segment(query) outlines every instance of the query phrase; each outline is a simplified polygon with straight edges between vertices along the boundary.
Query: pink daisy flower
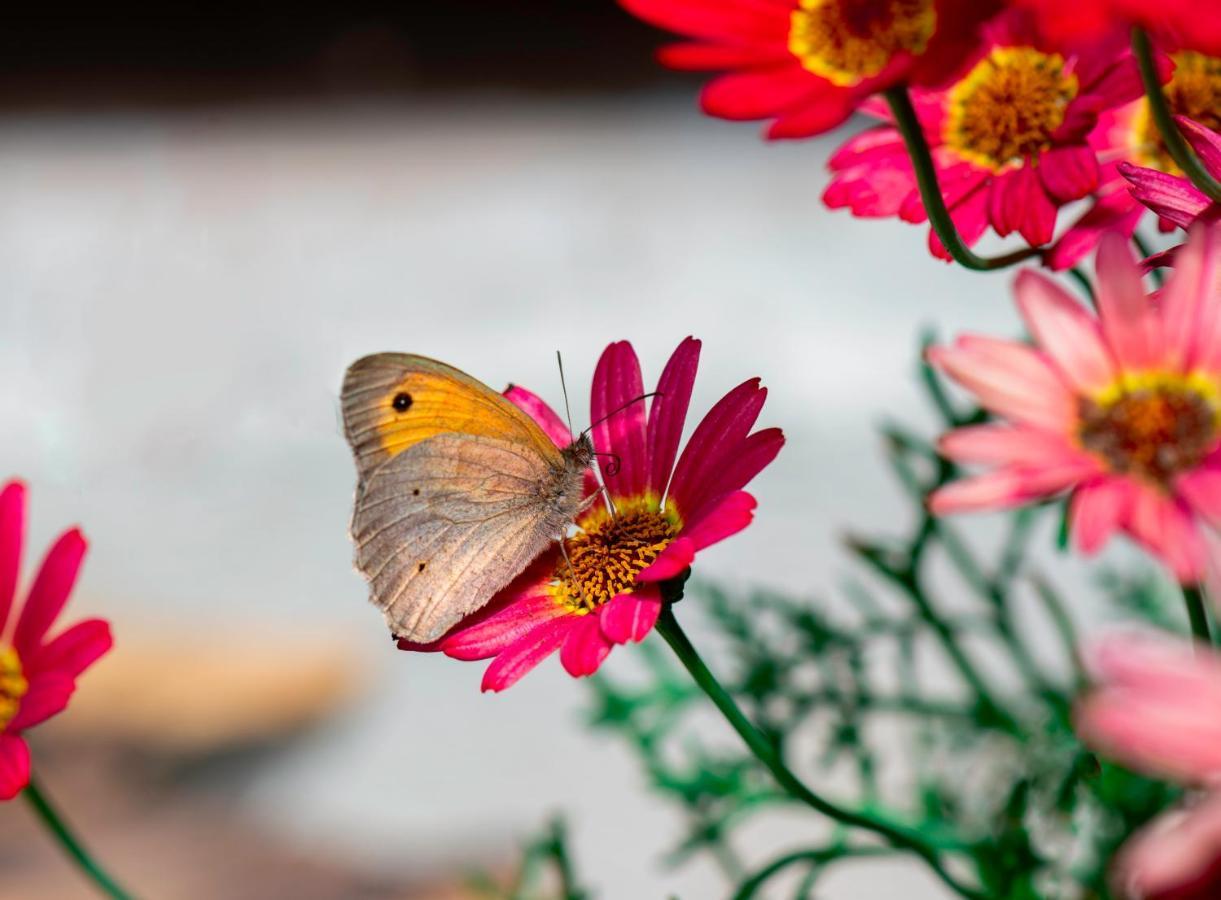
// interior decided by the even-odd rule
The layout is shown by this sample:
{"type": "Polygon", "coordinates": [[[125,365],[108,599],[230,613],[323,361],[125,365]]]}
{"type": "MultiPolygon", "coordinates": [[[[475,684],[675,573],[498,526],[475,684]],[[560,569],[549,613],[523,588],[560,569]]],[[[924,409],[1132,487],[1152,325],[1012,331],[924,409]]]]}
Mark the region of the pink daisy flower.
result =
{"type": "MultiPolygon", "coordinates": [[[[661,583],[682,574],[701,550],[744,529],[752,521],[756,500],[742,489],[775,458],[785,439],[775,427],[750,433],[767,396],[758,379],[748,380],[725,395],[697,425],[680,456],[678,450],[698,364],[701,343],[689,337],[679,345],[664,369],[646,413],[644,402],[632,402],[645,394],[639,362],[629,342],[611,343],[598,361],[591,389],[592,440],[601,458],[615,460],[603,469],[607,503],[592,503],[577,519],[578,532],[565,541],[567,558],[556,549],[548,551],[488,605],[458,625],[438,642],[426,645],[399,642],[401,649],[437,651],[461,660],[493,659],[482,680],[484,691],[504,691],[556,650],[566,671],[576,678],[594,673],[615,645],[643,640],[655,624],[663,604],[661,583]]],[[[519,387],[510,387],[505,396],[533,417],[559,447],[571,444],[572,436],[562,420],[540,398],[519,387]]],[[[599,490],[591,476],[587,483],[587,495],[599,490]]]]}
{"type": "Polygon", "coordinates": [[[1116,531],[1125,531],[1165,563],[1183,583],[1200,580],[1206,569],[1205,531],[1221,524],[1221,228],[1198,228],[1181,251],[1169,283],[1156,297],[1146,295],[1137,266],[1122,236],[1108,235],[1100,244],[1097,266],[1098,317],[1043,274],[1025,270],[1016,281],[1017,302],[1037,346],[980,336],[963,336],[952,346],[932,349],[930,360],[977,396],[982,406],[1005,421],[949,431],[940,441],[943,454],[957,463],[992,465],[992,471],[947,485],[929,497],[935,514],[1016,506],[1071,491],[1070,525],[1080,550],[1092,554],[1116,531]]]}
{"type": "Polygon", "coordinates": [[[108,622],[97,618],[81,621],[48,638],[48,634],[67,601],[87,548],[81,532],[74,528],[61,535],[48,552],[14,622],[13,613],[26,520],[26,488],[21,482],[11,481],[0,492],[0,636],[0,765],[0,800],[12,799],[29,783],[30,753],[21,733],[60,712],[67,706],[79,675],[110,649],[112,642],[108,622]]]}
{"type": "MultiPolygon", "coordinates": [[[[1100,183],[1099,165],[1088,138],[1103,111],[1131,101],[1142,92],[1134,59],[1124,47],[1095,47],[1067,56],[1049,49],[1035,33],[1027,16],[1009,11],[985,27],[985,43],[972,60],[965,75],[942,91],[912,91],[913,102],[931,150],[943,196],[963,241],[974,246],[989,228],[1002,236],[1017,232],[1034,247],[1051,242],[1059,207],[1092,194],[1100,183]]],[[[832,179],[822,198],[829,208],[847,208],[860,217],[898,217],[915,224],[928,220],[901,134],[889,123],[851,137],[830,159],[832,179]]],[[[951,257],[930,229],[930,251],[941,259],[951,257]]],[[[870,110],[881,119],[890,116],[876,103],[870,110]]]]}
{"type": "Polygon", "coordinates": [[[1107,755],[1136,768],[1191,786],[1210,788],[1187,807],[1161,817],[1130,840],[1116,858],[1116,874],[1122,895],[1160,900],[1207,900],[1221,896],[1221,794],[1215,790],[1221,779],[1221,656],[1213,652],[1155,638],[1124,635],[1107,638],[1091,648],[1087,656],[1097,687],[1077,706],[1076,725],[1081,737],[1107,755]]]}
{"type": "Polygon", "coordinates": [[[977,42],[977,27],[1000,7],[997,0],[619,0],[629,12],[653,24],[692,39],[661,50],[661,62],[677,69],[726,72],[705,86],[700,103],[707,114],[731,120],[772,119],[767,138],[805,138],[838,126],[868,97],[896,84],[938,85],[951,77],[977,42]]]}

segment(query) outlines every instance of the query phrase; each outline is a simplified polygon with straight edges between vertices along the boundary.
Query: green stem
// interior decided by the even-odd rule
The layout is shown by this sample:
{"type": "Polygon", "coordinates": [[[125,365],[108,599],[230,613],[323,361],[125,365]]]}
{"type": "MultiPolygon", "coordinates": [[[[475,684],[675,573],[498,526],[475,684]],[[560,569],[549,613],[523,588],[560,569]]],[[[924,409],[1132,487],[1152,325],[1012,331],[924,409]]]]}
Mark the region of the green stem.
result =
{"type": "Polygon", "coordinates": [[[882,856],[892,853],[892,849],[879,847],[847,847],[833,846],[827,848],[795,851],[780,857],[765,865],[739,886],[733,896],[733,900],[752,900],[766,881],[790,866],[804,862],[809,863],[816,867],[843,859],[882,856]]]}
{"type": "Polygon", "coordinates": [[[937,851],[923,840],[919,833],[871,814],[843,808],[813,792],[783,763],[776,748],[751,722],[707,667],[675,618],[670,605],[665,605],[657,623],[657,629],[696,682],[742,739],[754,755],[772,774],[786,792],[815,810],[844,825],[858,828],[880,835],[894,847],[909,851],[922,858],[937,876],[962,897],[983,899],[983,894],[958,882],[946,869],[937,851]]]}
{"type": "Polygon", "coordinates": [[[1214,203],[1221,202],[1221,184],[1209,173],[1180,132],[1164,93],[1153,56],[1152,46],[1147,33],[1138,27],[1132,32],[1132,48],[1138,63],[1150,113],[1160,133],[1167,152],[1192,183],[1214,203]]]}
{"type": "Polygon", "coordinates": [[[1182,585],[1182,592],[1192,632],[1195,638],[1206,646],[1212,643],[1209,623],[1202,589],[1197,585],[1182,585]]]}
{"type": "Polygon", "coordinates": [[[946,206],[937,178],[935,165],[922,128],[905,87],[896,85],[885,92],[897,128],[902,136],[915,173],[921,198],[932,228],[952,258],[966,268],[978,271],[989,271],[1008,267],[1038,255],[1039,249],[1030,246],[995,258],[980,257],[967,247],[961,238],[946,206]]]}
{"type": "Polygon", "coordinates": [[[131,900],[131,896],[115,882],[107,872],[93,859],[32,777],[22,794],[44,825],[83,872],[96,886],[102,894],[115,900],[131,900]]]}

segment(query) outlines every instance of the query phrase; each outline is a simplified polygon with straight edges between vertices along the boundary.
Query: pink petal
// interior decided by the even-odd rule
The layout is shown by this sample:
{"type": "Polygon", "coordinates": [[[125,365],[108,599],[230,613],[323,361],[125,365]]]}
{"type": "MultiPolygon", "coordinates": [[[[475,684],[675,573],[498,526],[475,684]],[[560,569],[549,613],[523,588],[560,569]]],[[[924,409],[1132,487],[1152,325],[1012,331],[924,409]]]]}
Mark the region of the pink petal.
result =
{"type": "Polygon", "coordinates": [[[25,662],[28,677],[50,672],[62,672],[74,678],[78,676],[98,659],[111,649],[113,642],[109,624],[106,620],[94,618],[78,622],[57,636],[41,648],[31,660],[25,662]]]}
{"type": "Polygon", "coordinates": [[[1221,895],[1221,794],[1213,792],[1192,808],[1162,815],[1140,831],[1124,845],[1115,862],[1116,881],[1126,896],[1170,900],[1211,900],[1221,895]]]}
{"type": "Polygon", "coordinates": [[[1078,547],[1083,553],[1092,554],[1100,549],[1114,532],[1121,528],[1135,500],[1135,490],[1126,479],[1110,477],[1083,485],[1075,491],[1070,501],[1069,514],[1070,529],[1078,547]]]}
{"type": "Polygon", "coordinates": [[[1181,475],[1175,482],[1175,492],[1185,500],[1194,511],[1215,527],[1221,527],[1221,470],[1215,466],[1199,468],[1181,475]]]}
{"type": "Polygon", "coordinates": [[[1134,199],[1129,191],[1121,189],[1113,191],[1095,202],[1086,213],[1067,229],[1046,254],[1044,260],[1053,271],[1062,271],[1074,266],[1091,251],[1095,248],[1102,235],[1110,231],[1117,231],[1129,239],[1146,209],[1134,199]]]}
{"type": "Polygon", "coordinates": [[[1160,217],[1180,227],[1188,227],[1210,208],[1212,202],[1185,178],[1168,174],[1152,169],[1140,167],[1125,162],[1119,164],[1118,169],[1121,175],[1132,184],[1131,193],[1141,203],[1153,211],[1160,217]]]}
{"type": "Polygon", "coordinates": [[[907,160],[907,155],[903,140],[897,129],[889,125],[882,125],[864,130],[846,140],[832,155],[826,164],[833,173],[866,165],[888,165],[899,159],[907,160]]]}
{"type": "Polygon", "coordinates": [[[1221,176],[1221,135],[1201,124],[1184,116],[1176,116],[1175,120],[1182,134],[1199,158],[1205,169],[1215,177],[1221,176]]]}
{"type": "Polygon", "coordinates": [[[752,521],[757,502],[751,494],[739,490],[722,497],[714,503],[706,504],[706,508],[699,511],[683,529],[680,535],[691,543],[693,550],[698,551],[735,534],[746,528],[752,521]]]}
{"type": "Polygon", "coordinates": [[[1130,533],[1152,553],[1161,559],[1180,582],[1186,584],[1201,580],[1204,575],[1207,559],[1203,538],[1188,506],[1181,499],[1168,497],[1155,488],[1142,485],[1136,492],[1127,525],[1130,533]]]}
{"type": "Polygon", "coordinates": [[[558,447],[564,448],[570,445],[573,439],[570,428],[549,405],[535,394],[526,389],[516,385],[511,385],[502,393],[510,402],[529,415],[558,447]]]}
{"type": "Polygon", "coordinates": [[[672,501],[681,514],[692,509],[690,501],[726,460],[726,454],[737,449],[755,423],[766,397],[766,389],[761,388],[759,378],[753,378],[736,387],[722,398],[699,423],[679,458],[670,486],[668,503],[672,501]]]}
{"type": "Polygon", "coordinates": [[[1028,164],[998,176],[993,180],[989,194],[989,219],[999,235],[1005,236],[1017,230],[1031,246],[1040,246],[1049,242],[1053,237],[1056,214],[1056,207],[1048,196],[1034,168],[1028,164]]]}
{"type": "Polygon", "coordinates": [[[735,448],[727,447],[718,463],[709,467],[708,476],[702,480],[698,490],[689,491],[685,501],[690,506],[678,508],[688,528],[695,525],[708,510],[725,496],[746,486],[759,472],[773,461],[785,443],[782,431],[777,428],[768,428],[750,435],[735,448]]]}
{"type": "Polygon", "coordinates": [[[1016,292],[1019,308],[1036,341],[1049,356],[1070,386],[1079,393],[1093,393],[1113,383],[1118,374],[1096,319],[1091,315],[1065,290],[1045,276],[1032,270],[1026,270],[1019,274],[1016,284],[1016,292]]]}
{"type": "Polygon", "coordinates": [[[20,615],[14,636],[13,645],[22,658],[33,657],[40,646],[46,633],[65,605],[76,579],[87,548],[85,540],[78,528],[64,532],[46,555],[20,615]]]}
{"type": "Polygon", "coordinates": [[[928,499],[929,509],[938,516],[961,512],[995,509],[1007,509],[1055,495],[1073,486],[1090,473],[1081,463],[1072,463],[1063,465],[1037,468],[1007,467],[951,483],[933,492],[928,499]]]}
{"type": "Polygon", "coordinates": [[[594,673],[609,653],[612,645],[601,629],[599,617],[595,612],[577,618],[569,629],[561,650],[561,662],[566,671],[573,677],[584,677],[594,673]]]}
{"type": "MultiPolygon", "coordinates": [[[[989,224],[988,211],[989,190],[987,188],[988,182],[985,180],[978,183],[974,189],[950,208],[951,219],[962,241],[969,247],[974,246],[984,234],[989,224]]],[[[930,229],[928,235],[928,244],[930,252],[934,257],[949,261],[951,257],[934,230],[930,229]]]]}
{"type": "Polygon", "coordinates": [[[654,562],[636,575],[637,582],[655,582],[667,580],[676,576],[686,569],[694,559],[696,549],[689,538],[680,537],[668,544],[654,562]]]}
{"type": "Polygon", "coordinates": [[[815,81],[816,87],[805,97],[779,114],[776,119],[766,130],[766,137],[771,140],[792,139],[804,139],[823,133],[840,125],[852,115],[859,99],[855,93],[833,87],[829,83],[815,81]]]}
{"type": "Polygon", "coordinates": [[[30,755],[27,743],[15,734],[0,734],[0,800],[10,800],[17,796],[29,783],[30,769],[30,755]]]}
{"type": "Polygon", "coordinates": [[[938,443],[938,449],[946,458],[965,464],[1044,466],[1060,465],[1074,461],[1083,461],[1088,458],[1072,446],[1065,435],[1025,426],[1012,426],[1000,424],[985,424],[958,428],[943,434],[938,443]]]}
{"type": "Polygon", "coordinates": [[[1199,369],[1221,374],[1221,225],[1200,225],[1194,226],[1186,243],[1175,254],[1174,271],[1160,296],[1167,341],[1171,354],[1184,370],[1199,369]]]}
{"type": "Polygon", "coordinates": [[[597,364],[591,390],[591,413],[595,424],[592,430],[594,444],[599,452],[617,456],[616,467],[603,466],[603,478],[612,495],[629,497],[643,494],[648,476],[646,451],[644,391],[639,362],[629,342],[623,341],[609,344],[597,364]]]}
{"type": "Polygon", "coordinates": [[[618,595],[598,611],[602,631],[607,638],[617,644],[642,641],[653,628],[660,613],[662,602],[655,588],[638,589],[632,593],[618,595]]]}
{"type": "Polygon", "coordinates": [[[21,553],[25,530],[26,514],[26,488],[22,482],[14,480],[6,484],[0,494],[0,633],[5,629],[12,606],[19,577],[21,553]]]}
{"type": "Polygon", "coordinates": [[[21,700],[19,710],[8,726],[13,732],[19,732],[34,726],[59,713],[66,707],[75,688],[75,680],[65,672],[48,672],[31,679],[27,693],[21,700]]]}
{"type": "Polygon", "coordinates": [[[1082,198],[1096,190],[1100,176],[1098,162],[1093,149],[1087,145],[1057,147],[1039,155],[1037,173],[1048,193],[1057,202],[1066,203],[1082,198]]]}
{"type": "Polygon", "coordinates": [[[650,406],[647,426],[648,490],[658,497],[664,495],[672,473],[687,413],[698,366],[701,342],[689,336],[675,350],[662,373],[650,406]]]}
{"type": "Polygon", "coordinates": [[[499,692],[510,687],[554,652],[563,644],[569,632],[580,617],[572,616],[562,616],[538,624],[499,653],[487,669],[482,680],[482,691],[499,692]]]}
{"type": "Polygon", "coordinates": [[[452,658],[463,660],[475,660],[493,657],[507,649],[540,624],[566,615],[567,611],[549,594],[541,594],[505,606],[494,614],[468,625],[461,626],[442,640],[438,649],[452,658]]]}
{"type": "Polygon", "coordinates": [[[786,64],[772,68],[748,70],[720,76],[707,84],[700,95],[702,110],[710,115],[731,120],[750,120],[773,117],[823,93],[825,81],[794,64],[786,64]]]}
{"type": "Polygon", "coordinates": [[[1103,332],[1121,368],[1128,370],[1140,370],[1153,367],[1162,362],[1163,340],[1159,319],[1142,283],[1139,270],[1125,240],[1118,234],[1107,234],[1100,241],[1097,260],[1097,299],[1103,332]]]}
{"type": "Polygon", "coordinates": [[[1044,355],[1022,344],[980,336],[963,336],[953,346],[929,348],[928,359],[977,396],[981,404],[999,416],[1052,431],[1067,432],[1076,421],[1076,401],[1044,355]]]}

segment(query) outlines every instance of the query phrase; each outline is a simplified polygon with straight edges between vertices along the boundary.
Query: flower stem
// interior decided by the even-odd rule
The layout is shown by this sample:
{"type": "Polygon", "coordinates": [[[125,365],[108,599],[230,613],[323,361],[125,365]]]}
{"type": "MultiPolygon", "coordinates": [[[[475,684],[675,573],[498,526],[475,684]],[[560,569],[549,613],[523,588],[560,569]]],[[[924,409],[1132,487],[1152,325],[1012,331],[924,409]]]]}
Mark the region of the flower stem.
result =
{"type": "Polygon", "coordinates": [[[966,268],[978,271],[987,271],[1005,268],[1035,256],[1041,251],[1030,246],[995,258],[980,257],[968,248],[957,231],[940,189],[931,153],[906,87],[897,86],[887,90],[885,94],[897,127],[904,140],[915,174],[921,198],[931,226],[943,245],[954,260],[966,268]]]}
{"type": "Polygon", "coordinates": [[[1221,202],[1221,184],[1208,172],[1180,132],[1165,96],[1153,57],[1152,46],[1148,35],[1143,29],[1135,28],[1132,33],[1132,48],[1138,63],[1150,113],[1160,133],[1167,152],[1192,183],[1213,202],[1221,202]]]}
{"type": "Polygon", "coordinates": [[[677,621],[670,606],[665,605],[655,626],[696,682],[742,739],[753,754],[771,773],[786,792],[815,810],[844,825],[860,828],[883,837],[892,846],[909,851],[921,857],[941,880],[962,897],[983,900],[983,894],[958,882],[946,869],[937,850],[926,842],[918,832],[868,813],[843,808],[811,791],[783,762],[775,746],[757,729],[707,667],[677,621]]]}
{"type": "Polygon", "coordinates": [[[118,885],[113,879],[90,855],[59,813],[44,794],[36,781],[32,778],[22,793],[43,824],[82,871],[95,885],[101,894],[114,900],[131,900],[131,895],[118,885]]]}
{"type": "Polygon", "coordinates": [[[1212,640],[1203,592],[1200,585],[1182,585],[1182,591],[1192,632],[1195,638],[1206,646],[1211,645],[1212,640]]]}

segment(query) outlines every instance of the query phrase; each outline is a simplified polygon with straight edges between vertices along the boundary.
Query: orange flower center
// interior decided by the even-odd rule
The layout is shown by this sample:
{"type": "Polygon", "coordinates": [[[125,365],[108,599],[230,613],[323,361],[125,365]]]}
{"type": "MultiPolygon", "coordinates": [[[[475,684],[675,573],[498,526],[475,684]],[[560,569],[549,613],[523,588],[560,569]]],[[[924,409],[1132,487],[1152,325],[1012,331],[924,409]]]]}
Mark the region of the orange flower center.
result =
{"type": "MultiPolygon", "coordinates": [[[[1194,52],[1185,51],[1173,55],[1176,66],[1172,79],[1163,88],[1169,107],[1174,114],[1185,116],[1215,131],[1221,131],[1221,59],[1194,52]]],[[[1183,174],[1167,151],[1160,132],[1150,114],[1147,101],[1141,99],[1133,125],[1135,149],[1138,161],[1143,165],[1176,175],[1183,174]]]]}
{"type": "Polygon", "coordinates": [[[20,706],[21,700],[27,692],[29,686],[24,674],[20,659],[14,648],[10,647],[0,652],[0,730],[7,726],[15,716],[20,706]]]}
{"type": "Polygon", "coordinates": [[[634,585],[637,574],[652,564],[678,533],[681,524],[673,514],[657,511],[657,503],[644,499],[626,503],[620,501],[613,516],[600,506],[582,518],[580,532],[564,541],[571,568],[561,560],[556,584],[553,589],[555,600],[579,615],[591,612],[634,585]]]}
{"type": "Polygon", "coordinates": [[[905,52],[917,55],[924,52],[936,26],[935,0],[799,0],[799,7],[791,13],[788,47],[805,69],[840,86],[853,86],[882,72],[896,53],[905,52]]]}
{"type": "Polygon", "coordinates": [[[1081,447],[1101,457],[1112,471],[1167,486],[1176,474],[1198,466],[1217,444],[1218,424],[1215,388],[1191,378],[1156,378],[1122,389],[1115,395],[1081,401],[1079,435],[1081,447]]]}
{"type": "Polygon", "coordinates": [[[942,138],[945,144],[963,158],[994,171],[1030,158],[1052,146],[1052,136],[1064,121],[1067,108],[1078,92],[1078,78],[1065,70],[1065,61],[1059,54],[1042,52],[1028,47],[997,47],[975,65],[965,77],[950,89],[942,138]]]}

